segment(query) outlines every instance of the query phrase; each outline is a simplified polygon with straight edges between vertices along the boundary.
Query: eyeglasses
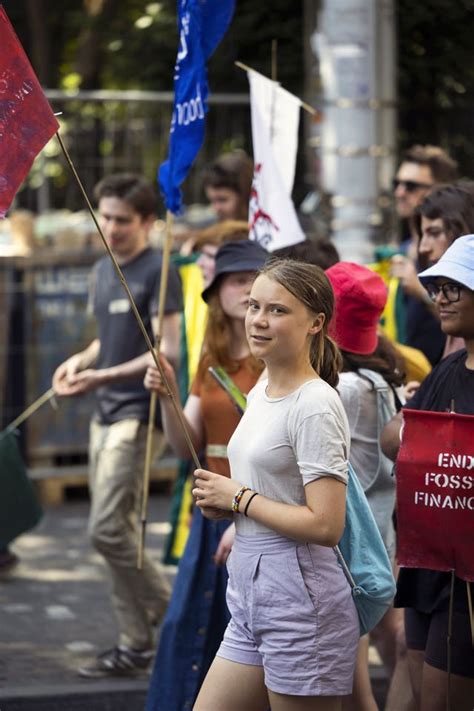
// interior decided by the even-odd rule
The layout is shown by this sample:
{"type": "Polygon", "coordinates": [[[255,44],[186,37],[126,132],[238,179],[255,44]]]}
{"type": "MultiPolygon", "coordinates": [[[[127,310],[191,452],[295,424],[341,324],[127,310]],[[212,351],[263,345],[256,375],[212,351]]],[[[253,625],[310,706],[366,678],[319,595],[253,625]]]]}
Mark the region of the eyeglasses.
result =
{"type": "Polygon", "coordinates": [[[425,287],[431,300],[434,302],[441,291],[446,300],[450,303],[455,303],[459,301],[461,296],[461,290],[464,288],[459,284],[452,282],[446,282],[445,284],[439,285],[432,283],[427,284],[425,287]]]}
{"type": "Polygon", "coordinates": [[[406,191],[410,193],[416,191],[420,189],[428,189],[432,187],[432,185],[409,180],[400,180],[395,177],[392,181],[392,187],[394,192],[398,187],[402,185],[406,191]]]}

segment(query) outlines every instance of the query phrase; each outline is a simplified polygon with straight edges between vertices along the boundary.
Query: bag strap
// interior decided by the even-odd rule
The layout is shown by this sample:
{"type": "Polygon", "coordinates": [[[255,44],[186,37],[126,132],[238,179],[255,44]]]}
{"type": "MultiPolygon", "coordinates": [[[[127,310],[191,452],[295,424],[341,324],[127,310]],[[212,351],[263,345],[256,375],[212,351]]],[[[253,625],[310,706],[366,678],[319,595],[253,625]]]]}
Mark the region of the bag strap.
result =
{"type": "Polygon", "coordinates": [[[399,413],[402,409],[404,406],[400,398],[394,385],[390,383],[388,383],[388,385],[393,394],[395,403],[396,412],[399,413]]]}
{"type": "Polygon", "coordinates": [[[372,387],[376,394],[377,404],[377,435],[378,459],[379,463],[377,471],[374,476],[372,482],[366,490],[367,491],[377,479],[383,462],[386,457],[382,450],[380,441],[383,428],[387,422],[391,419],[392,415],[388,397],[390,387],[381,374],[369,369],[363,368],[359,368],[357,373],[371,383],[372,387]]]}
{"type": "Polygon", "coordinates": [[[333,549],[340,563],[344,573],[353,591],[358,587],[344,558],[342,552],[337,544],[333,549]]]}
{"type": "Polygon", "coordinates": [[[212,366],[207,369],[210,373],[227,394],[241,416],[245,410],[247,402],[246,397],[240,390],[222,366],[212,367],[212,366]]]}

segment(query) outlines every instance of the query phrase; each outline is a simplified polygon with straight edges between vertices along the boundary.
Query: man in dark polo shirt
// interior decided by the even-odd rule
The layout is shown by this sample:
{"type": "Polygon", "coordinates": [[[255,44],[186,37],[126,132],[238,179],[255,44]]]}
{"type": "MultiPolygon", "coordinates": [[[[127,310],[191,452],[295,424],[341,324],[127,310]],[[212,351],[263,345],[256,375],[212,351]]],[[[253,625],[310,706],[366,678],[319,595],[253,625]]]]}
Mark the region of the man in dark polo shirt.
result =
{"type": "MultiPolygon", "coordinates": [[[[59,396],[79,395],[91,391],[96,392],[96,410],[91,424],[89,452],[91,505],[89,531],[93,545],[107,561],[112,581],[112,601],[119,623],[119,638],[116,646],[100,655],[92,664],[79,670],[80,675],[93,678],[133,674],[148,667],[154,652],[153,625],[161,620],[170,596],[170,586],[162,571],[145,556],[141,570],[137,570],[137,512],[140,499],[149,406],[149,392],[143,387],[143,379],[149,357],[145,341],[133,314],[129,301],[108,256],[104,256],[95,266],[92,273],[90,305],[97,322],[98,336],[85,350],[72,356],[58,367],[53,376],[53,386],[59,396]]],[[[155,333],[161,268],[161,255],[149,247],[148,236],[156,214],[156,197],[153,189],[141,176],[118,174],[103,179],[95,189],[102,230],[123,272],[151,340],[155,333]]],[[[168,281],[161,349],[174,364],[178,361],[182,303],[181,286],[177,272],[171,266],[168,281]]]]}

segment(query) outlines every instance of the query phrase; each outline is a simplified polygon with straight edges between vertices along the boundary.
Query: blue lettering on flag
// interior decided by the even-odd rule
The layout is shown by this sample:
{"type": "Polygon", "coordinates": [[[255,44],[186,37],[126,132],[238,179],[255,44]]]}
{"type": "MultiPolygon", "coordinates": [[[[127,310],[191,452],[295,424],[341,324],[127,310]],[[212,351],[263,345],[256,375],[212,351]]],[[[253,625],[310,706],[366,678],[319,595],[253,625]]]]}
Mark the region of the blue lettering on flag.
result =
{"type": "Polygon", "coordinates": [[[216,48],[226,31],[234,12],[235,0],[178,0],[178,18],[179,42],[174,77],[174,86],[175,94],[169,141],[168,158],[159,168],[158,179],[167,209],[176,214],[180,212],[182,199],[180,187],[188,172],[204,140],[205,118],[207,111],[208,88],[206,62],[216,48]]]}

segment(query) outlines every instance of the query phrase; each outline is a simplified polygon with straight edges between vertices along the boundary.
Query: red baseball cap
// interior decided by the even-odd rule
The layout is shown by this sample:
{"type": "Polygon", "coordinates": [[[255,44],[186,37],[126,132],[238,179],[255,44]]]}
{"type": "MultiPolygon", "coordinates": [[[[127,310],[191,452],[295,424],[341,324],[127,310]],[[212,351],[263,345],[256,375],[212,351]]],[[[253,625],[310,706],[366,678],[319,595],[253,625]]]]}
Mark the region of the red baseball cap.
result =
{"type": "Polygon", "coordinates": [[[335,295],[335,311],[329,326],[329,333],[341,349],[354,354],[367,355],[373,353],[377,346],[377,333],[379,321],[387,300],[387,288],[382,278],[377,274],[366,267],[350,262],[339,262],[326,270],[326,274],[330,281],[335,295]]]}

